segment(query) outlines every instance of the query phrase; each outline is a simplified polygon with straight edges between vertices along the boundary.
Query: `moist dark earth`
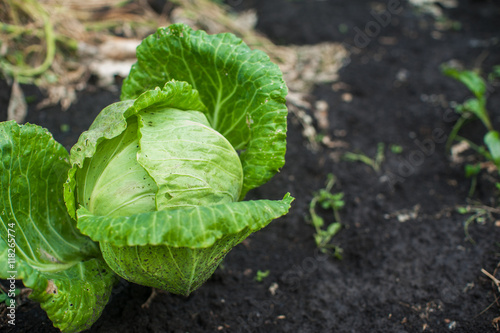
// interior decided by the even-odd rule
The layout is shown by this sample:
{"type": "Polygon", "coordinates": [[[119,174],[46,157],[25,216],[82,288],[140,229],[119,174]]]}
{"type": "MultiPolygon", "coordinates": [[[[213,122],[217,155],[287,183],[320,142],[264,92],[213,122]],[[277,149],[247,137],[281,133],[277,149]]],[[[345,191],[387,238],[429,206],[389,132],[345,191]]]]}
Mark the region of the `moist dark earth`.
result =
{"type": "MultiPolygon", "coordinates": [[[[496,214],[481,223],[471,222],[466,235],[464,224],[469,215],[456,213],[457,207],[473,203],[493,208],[497,206],[497,172],[481,171],[474,194],[468,198],[471,179],[464,177],[464,163],[453,163],[443,144],[457,119],[451,110],[449,101],[461,102],[470,95],[464,86],[441,74],[439,65],[454,59],[468,69],[477,68],[486,74],[500,62],[500,6],[497,1],[460,1],[457,8],[442,8],[447,19],[460,23],[459,29],[435,30],[435,18],[402,2],[388,24],[367,40],[360,40],[355,33],[375,18],[371,14],[373,1],[333,1],[250,0],[228,2],[236,10],[256,8],[258,16],[257,29],[278,44],[312,44],[329,41],[342,43],[352,51],[349,62],[339,72],[340,89],[332,89],[332,84],[317,85],[309,97],[311,101],[324,100],[329,104],[329,128],[321,134],[348,144],[344,149],[323,147],[313,152],[295,113],[289,115],[286,166],[267,184],[248,194],[248,199],[280,199],[288,191],[296,198],[289,214],[275,221],[232,250],[208,282],[187,298],[160,292],[147,308],[140,307],[151,295],[151,289],[122,281],[114,290],[111,301],[89,332],[429,332],[495,332],[494,321],[500,314],[500,308],[496,301],[500,294],[493,282],[481,269],[495,274],[499,260],[500,227],[495,225],[496,214]],[[309,204],[315,192],[324,187],[329,172],[338,178],[333,191],[345,193],[345,206],[340,212],[343,228],[331,241],[343,250],[343,260],[320,254],[313,239],[314,229],[309,223],[309,204]],[[386,148],[384,161],[378,171],[362,163],[338,159],[339,153],[349,150],[374,157],[379,142],[402,147],[402,153],[395,153],[386,148]],[[260,283],[254,279],[258,270],[270,272],[260,283]],[[341,23],[349,29],[338,29],[341,23]]],[[[26,121],[47,127],[65,147],[70,148],[102,108],[118,100],[120,94],[90,86],[66,112],[54,107],[36,110],[35,104],[43,97],[35,87],[24,86],[25,94],[33,98],[26,121]],[[61,132],[61,124],[70,124],[71,132],[61,132]]],[[[43,310],[34,302],[17,308],[16,327],[6,326],[1,329],[6,332],[57,332],[43,310]]],[[[493,84],[488,93],[488,108],[496,128],[500,128],[500,92],[493,84]]],[[[480,122],[471,122],[460,134],[479,143],[485,131],[480,122]]],[[[9,86],[1,82],[0,120],[5,120],[9,86]]],[[[334,222],[333,212],[325,210],[319,212],[326,221],[334,222]]],[[[398,1],[378,1],[384,6],[398,1]]],[[[479,158],[473,152],[468,158],[479,158]]]]}

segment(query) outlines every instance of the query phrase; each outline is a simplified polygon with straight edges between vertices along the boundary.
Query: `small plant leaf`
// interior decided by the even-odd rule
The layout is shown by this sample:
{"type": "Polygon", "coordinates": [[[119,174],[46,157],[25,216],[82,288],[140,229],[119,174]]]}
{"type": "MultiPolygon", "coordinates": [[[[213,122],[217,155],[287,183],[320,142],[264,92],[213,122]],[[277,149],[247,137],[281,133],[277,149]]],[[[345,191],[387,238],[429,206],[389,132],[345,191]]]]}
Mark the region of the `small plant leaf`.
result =
{"type": "Polygon", "coordinates": [[[258,270],[254,279],[254,280],[258,282],[262,282],[264,278],[268,277],[270,273],[270,270],[268,270],[264,271],[258,270]]]}
{"type": "Polygon", "coordinates": [[[484,136],[484,141],[490,152],[492,159],[494,163],[497,167],[500,166],[500,133],[496,131],[490,131],[484,136]]]}
{"type": "Polygon", "coordinates": [[[444,66],[442,71],[445,75],[453,78],[464,84],[478,99],[482,99],[486,91],[486,84],[482,77],[477,74],[477,73],[473,71],[465,70],[461,71],[455,68],[444,66]]]}
{"type": "Polygon", "coordinates": [[[492,81],[497,78],[500,78],[500,65],[497,65],[493,67],[493,71],[489,74],[488,78],[491,82],[492,81]]]}
{"type": "Polygon", "coordinates": [[[485,107],[486,101],[484,98],[479,99],[475,98],[467,99],[462,105],[457,106],[457,111],[460,110],[459,113],[468,112],[472,113],[474,115],[483,122],[484,125],[490,130],[492,127],[491,122],[489,116],[485,107]]]}
{"type": "Polygon", "coordinates": [[[481,168],[480,164],[473,164],[475,165],[470,164],[466,164],[465,167],[465,176],[468,178],[478,175],[481,169],[481,168]]]}
{"type": "Polygon", "coordinates": [[[327,229],[327,234],[331,237],[332,237],[336,234],[341,230],[342,226],[340,223],[336,222],[331,224],[330,224],[327,229]]]}
{"type": "Polygon", "coordinates": [[[401,154],[403,151],[403,147],[399,145],[393,144],[391,144],[390,147],[391,152],[394,154],[401,154]]]}
{"type": "Polygon", "coordinates": [[[316,215],[313,215],[312,218],[312,222],[313,226],[318,227],[316,228],[321,228],[324,224],[324,220],[320,217],[316,215]]]}

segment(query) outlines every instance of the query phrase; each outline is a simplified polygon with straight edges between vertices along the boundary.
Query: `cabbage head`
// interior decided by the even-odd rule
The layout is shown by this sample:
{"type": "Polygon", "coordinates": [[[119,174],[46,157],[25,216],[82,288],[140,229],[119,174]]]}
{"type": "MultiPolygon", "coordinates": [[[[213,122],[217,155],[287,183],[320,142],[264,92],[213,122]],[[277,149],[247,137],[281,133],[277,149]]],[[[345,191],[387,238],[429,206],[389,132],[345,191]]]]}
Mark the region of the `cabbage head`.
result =
{"type": "Polygon", "coordinates": [[[19,125],[12,121],[0,123],[0,229],[0,279],[22,279],[25,285],[33,289],[32,298],[40,302],[55,326],[66,332],[77,332],[89,328],[100,315],[118,278],[188,296],[209,278],[228,252],[247,237],[288,212],[293,199],[287,192],[281,200],[244,200],[247,192],[267,182],[285,163],[287,119],[285,100],[287,89],[280,70],[264,52],[253,50],[232,34],[209,35],[182,24],[174,24],[146,38],[137,49],[137,62],[122,85],[121,100],[104,108],[68,153],[47,130],[32,124],[19,125]]]}

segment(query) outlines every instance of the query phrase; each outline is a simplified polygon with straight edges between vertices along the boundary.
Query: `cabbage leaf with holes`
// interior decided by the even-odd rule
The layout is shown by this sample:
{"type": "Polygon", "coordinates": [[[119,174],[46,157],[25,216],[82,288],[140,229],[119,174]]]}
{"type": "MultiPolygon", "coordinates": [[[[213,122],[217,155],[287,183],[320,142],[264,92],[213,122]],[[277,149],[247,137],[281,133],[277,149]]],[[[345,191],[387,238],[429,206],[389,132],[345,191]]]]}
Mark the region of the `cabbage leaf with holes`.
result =
{"type": "MultiPolygon", "coordinates": [[[[112,287],[118,276],[132,282],[188,296],[209,278],[228,252],[247,237],[288,212],[293,199],[287,192],[281,200],[244,200],[247,192],[265,183],[283,166],[286,148],[286,87],[280,69],[261,51],[253,50],[232,34],[209,35],[182,24],[174,24],[146,38],[137,49],[137,62],[124,82],[120,101],[103,109],[88,130],[84,132],[68,154],[47,131],[35,125],[18,125],[12,122],[0,123],[0,148],[2,152],[0,215],[2,232],[0,254],[8,253],[9,225],[16,227],[16,272],[27,286],[34,289],[33,298],[41,302],[55,326],[66,332],[80,331],[89,327],[99,316],[110,295],[112,287]]],[[[9,260],[5,256],[0,259],[0,267],[8,269],[9,260]]]]}
{"type": "Polygon", "coordinates": [[[93,241],[79,232],[66,209],[63,198],[63,186],[70,168],[68,152],[60,144],[55,141],[50,133],[38,126],[29,124],[20,126],[13,121],[0,123],[0,237],[0,279],[22,279],[25,286],[34,289],[30,297],[39,302],[55,326],[66,332],[77,332],[90,328],[100,315],[110,296],[116,276],[103,260],[98,247],[93,241]]]}

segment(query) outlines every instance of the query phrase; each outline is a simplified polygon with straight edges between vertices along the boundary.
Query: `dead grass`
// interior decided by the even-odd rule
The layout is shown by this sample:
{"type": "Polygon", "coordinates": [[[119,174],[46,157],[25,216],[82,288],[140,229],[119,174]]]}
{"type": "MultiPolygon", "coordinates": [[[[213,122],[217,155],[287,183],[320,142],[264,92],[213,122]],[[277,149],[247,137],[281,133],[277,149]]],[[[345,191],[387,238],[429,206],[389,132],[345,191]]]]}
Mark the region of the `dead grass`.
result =
{"type": "Polygon", "coordinates": [[[326,43],[310,46],[278,46],[254,29],[257,19],[255,11],[232,13],[229,8],[210,0],[168,0],[160,11],[155,11],[146,0],[88,0],[84,1],[70,0],[0,0],[0,70],[6,80],[39,85],[48,96],[38,107],[60,103],[63,109],[67,109],[76,99],[76,92],[85,88],[91,75],[97,75],[102,86],[112,88],[115,76],[126,76],[131,65],[135,60],[135,48],[143,38],[155,31],[158,27],[180,22],[185,23],[196,29],[202,29],[210,33],[232,32],[244,40],[251,48],[263,50],[279,65],[283,72],[292,97],[290,101],[291,110],[300,119],[305,107],[310,111],[315,103],[310,102],[310,92],[315,84],[336,81],[338,69],[347,61],[348,53],[340,44],[326,43]]]}

